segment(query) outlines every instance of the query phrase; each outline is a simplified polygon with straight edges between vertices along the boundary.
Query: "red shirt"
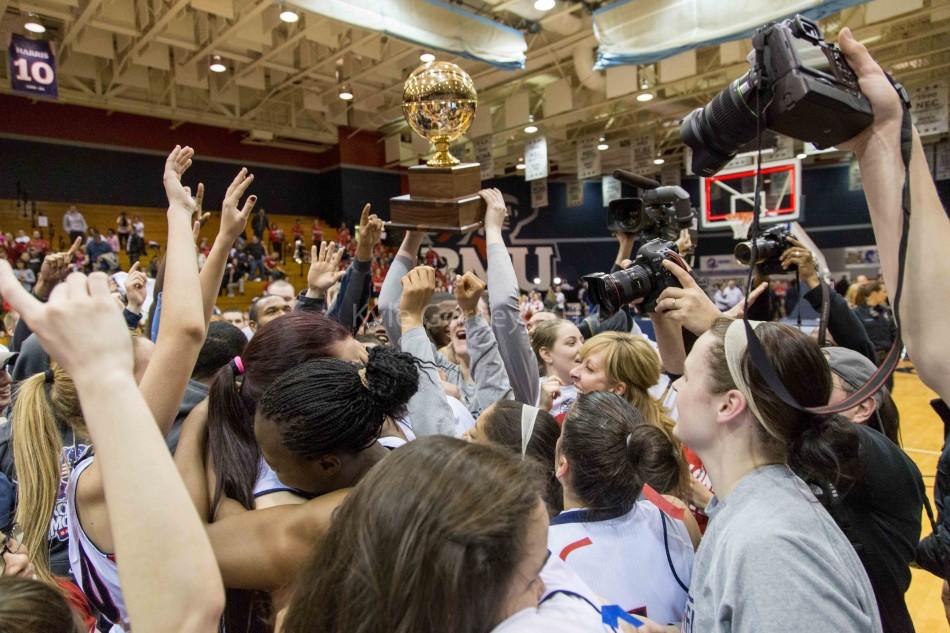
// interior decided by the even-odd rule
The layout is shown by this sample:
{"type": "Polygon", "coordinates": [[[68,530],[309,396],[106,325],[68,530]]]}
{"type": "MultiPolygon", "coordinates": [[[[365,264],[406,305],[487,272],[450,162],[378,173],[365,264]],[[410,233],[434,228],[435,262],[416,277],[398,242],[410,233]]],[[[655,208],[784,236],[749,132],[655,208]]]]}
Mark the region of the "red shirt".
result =
{"type": "Polygon", "coordinates": [[[302,238],[304,233],[304,231],[302,227],[299,223],[295,223],[292,228],[292,233],[295,238],[299,237],[302,238]]]}
{"type": "Polygon", "coordinates": [[[31,239],[30,246],[36,249],[41,252],[45,252],[49,250],[49,244],[47,240],[41,238],[39,239],[31,239]]]}

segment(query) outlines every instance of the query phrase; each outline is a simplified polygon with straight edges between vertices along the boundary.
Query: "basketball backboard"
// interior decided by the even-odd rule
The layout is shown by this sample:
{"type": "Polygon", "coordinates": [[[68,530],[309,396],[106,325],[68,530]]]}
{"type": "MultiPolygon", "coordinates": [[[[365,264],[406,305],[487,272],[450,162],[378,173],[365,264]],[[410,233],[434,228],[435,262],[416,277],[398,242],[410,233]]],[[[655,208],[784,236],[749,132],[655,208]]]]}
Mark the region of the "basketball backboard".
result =
{"type": "MultiPolygon", "coordinates": [[[[700,179],[700,229],[705,230],[729,230],[743,215],[748,216],[756,207],[753,203],[756,171],[752,166],[726,169],[711,177],[700,179]]],[[[762,181],[759,204],[760,222],[765,223],[787,222],[799,219],[801,208],[801,165],[799,159],[790,159],[761,164],[762,181]]]]}

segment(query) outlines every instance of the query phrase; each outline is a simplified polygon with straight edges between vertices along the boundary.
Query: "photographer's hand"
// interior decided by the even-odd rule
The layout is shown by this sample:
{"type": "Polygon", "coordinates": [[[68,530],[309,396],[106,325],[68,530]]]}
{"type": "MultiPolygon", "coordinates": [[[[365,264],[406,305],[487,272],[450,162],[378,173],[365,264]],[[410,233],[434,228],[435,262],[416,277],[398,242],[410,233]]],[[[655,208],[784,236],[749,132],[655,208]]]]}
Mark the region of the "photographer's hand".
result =
{"type": "Polygon", "coordinates": [[[636,240],[636,236],[629,233],[619,232],[615,232],[614,235],[618,242],[618,253],[614,264],[619,267],[624,267],[624,262],[627,261],[631,257],[636,240]]]}
{"type": "Polygon", "coordinates": [[[663,260],[662,265],[678,279],[681,288],[669,287],[663,290],[657,301],[656,310],[663,318],[687,329],[698,336],[711,328],[715,320],[723,316],[712,301],[686,270],[669,260],[663,260]]]}
{"type": "MultiPolygon", "coordinates": [[[[792,266],[797,266],[801,280],[807,285],[809,289],[813,289],[820,285],[820,278],[817,272],[816,263],[813,253],[803,244],[795,238],[789,237],[787,241],[793,245],[781,255],[781,263],[783,268],[787,270],[792,266]]],[[[753,300],[750,296],[750,304],[753,300]]]]}

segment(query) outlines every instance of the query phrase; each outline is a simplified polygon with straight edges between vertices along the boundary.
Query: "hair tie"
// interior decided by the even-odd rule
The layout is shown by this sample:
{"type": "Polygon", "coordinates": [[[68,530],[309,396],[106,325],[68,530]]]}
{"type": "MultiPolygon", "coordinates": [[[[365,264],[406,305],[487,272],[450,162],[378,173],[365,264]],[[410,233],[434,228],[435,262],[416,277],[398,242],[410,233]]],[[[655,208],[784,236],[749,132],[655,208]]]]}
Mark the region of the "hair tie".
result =
{"type": "Polygon", "coordinates": [[[243,362],[240,356],[235,356],[232,360],[232,364],[235,370],[238,375],[244,375],[245,369],[243,362]]]}
{"type": "Polygon", "coordinates": [[[50,384],[54,383],[54,372],[51,367],[46,369],[44,373],[45,379],[45,383],[50,384]]]}
{"type": "Polygon", "coordinates": [[[366,389],[370,389],[366,375],[366,369],[367,368],[363,367],[357,371],[361,382],[366,389]]]}
{"type": "Polygon", "coordinates": [[[521,430],[522,434],[521,453],[523,458],[526,454],[527,446],[532,436],[537,416],[539,412],[539,408],[534,406],[527,405],[523,405],[521,415],[521,430]]]}

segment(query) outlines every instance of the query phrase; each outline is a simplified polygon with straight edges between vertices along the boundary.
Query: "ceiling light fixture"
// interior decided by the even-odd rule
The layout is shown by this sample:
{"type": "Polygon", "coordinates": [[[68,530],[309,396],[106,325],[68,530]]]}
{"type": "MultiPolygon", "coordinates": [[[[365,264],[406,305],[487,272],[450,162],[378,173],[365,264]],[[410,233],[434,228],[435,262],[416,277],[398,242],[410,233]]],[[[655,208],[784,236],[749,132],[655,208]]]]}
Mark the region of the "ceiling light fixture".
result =
{"type": "Polygon", "coordinates": [[[32,12],[28,14],[24,27],[26,30],[36,34],[43,34],[46,30],[45,26],[39,21],[39,16],[32,12]]]}
{"type": "Polygon", "coordinates": [[[534,285],[540,285],[541,281],[540,277],[534,277],[533,280],[534,285]]]}
{"type": "Polygon", "coordinates": [[[423,63],[430,63],[435,61],[435,55],[429,52],[425,52],[420,55],[420,61],[423,63]]]}
{"type": "Polygon", "coordinates": [[[597,149],[601,151],[605,151],[605,150],[609,149],[609,145],[606,142],[602,142],[597,145],[597,149]]]}
{"type": "Polygon", "coordinates": [[[534,123],[534,119],[533,115],[529,115],[529,120],[528,125],[524,128],[524,132],[528,134],[533,134],[538,131],[538,127],[534,123]]]}
{"type": "Polygon", "coordinates": [[[800,160],[803,160],[807,158],[808,156],[809,155],[803,152],[798,154],[797,154],[796,158],[800,160]]]}
{"type": "Polygon", "coordinates": [[[654,165],[663,165],[665,162],[666,161],[662,158],[657,158],[653,160],[654,165]]]}
{"type": "Polygon", "coordinates": [[[548,11],[556,6],[555,0],[535,0],[534,4],[534,8],[539,11],[548,11]]]}
{"type": "Polygon", "coordinates": [[[526,167],[523,158],[519,158],[516,165],[515,166],[517,170],[524,170],[526,167]]]}
{"type": "Polygon", "coordinates": [[[227,68],[222,59],[220,55],[213,55],[210,63],[209,68],[212,72],[219,73],[226,72],[227,68]]]}
{"type": "Polygon", "coordinates": [[[637,95],[636,100],[639,102],[648,102],[654,99],[654,94],[650,92],[644,92],[637,95]]]}
{"type": "Polygon", "coordinates": [[[350,88],[346,83],[340,89],[338,97],[342,100],[347,101],[354,99],[354,95],[350,88]]]}
{"type": "Polygon", "coordinates": [[[300,15],[296,12],[287,8],[283,8],[279,16],[280,20],[286,23],[290,24],[298,22],[300,15]]]}

